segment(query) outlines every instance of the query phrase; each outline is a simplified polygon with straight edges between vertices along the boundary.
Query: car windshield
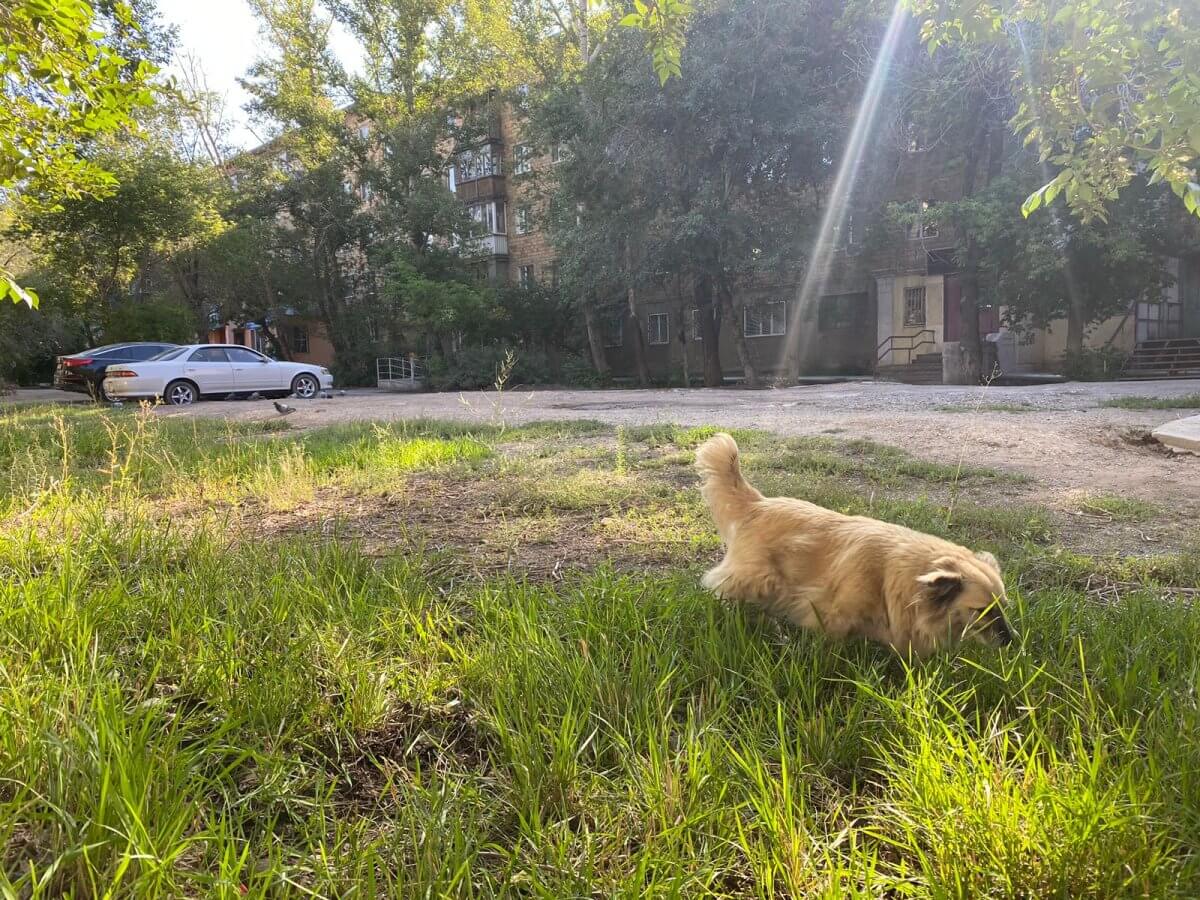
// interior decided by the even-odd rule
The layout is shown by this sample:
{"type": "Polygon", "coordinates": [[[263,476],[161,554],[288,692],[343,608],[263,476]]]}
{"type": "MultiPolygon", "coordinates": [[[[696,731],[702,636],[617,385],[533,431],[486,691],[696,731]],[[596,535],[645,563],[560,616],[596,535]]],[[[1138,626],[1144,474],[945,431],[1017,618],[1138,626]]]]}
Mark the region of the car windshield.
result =
{"type": "Polygon", "coordinates": [[[151,357],[146,361],[160,361],[173,359],[181,355],[188,348],[184,347],[179,347],[166,350],[151,357]]]}

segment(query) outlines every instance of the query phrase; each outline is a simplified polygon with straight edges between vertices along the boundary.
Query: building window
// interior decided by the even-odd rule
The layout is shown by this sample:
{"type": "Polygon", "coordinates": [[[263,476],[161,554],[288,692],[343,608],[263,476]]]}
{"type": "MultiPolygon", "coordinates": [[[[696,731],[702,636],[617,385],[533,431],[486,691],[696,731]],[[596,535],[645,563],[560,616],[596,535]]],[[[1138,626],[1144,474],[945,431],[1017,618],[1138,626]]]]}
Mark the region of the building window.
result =
{"type": "Polygon", "coordinates": [[[623,346],[623,336],[624,316],[620,311],[609,315],[604,324],[604,346],[610,348],[623,346]]]}
{"type": "Polygon", "coordinates": [[[557,290],[559,287],[559,268],[557,263],[553,263],[549,265],[549,281],[551,288],[557,290]]]}
{"type": "Polygon", "coordinates": [[[519,267],[518,271],[519,279],[519,283],[522,288],[531,288],[534,284],[534,269],[532,265],[524,265],[519,267]]]}
{"type": "Polygon", "coordinates": [[[923,200],[915,219],[909,227],[909,238],[915,240],[935,237],[939,234],[936,222],[932,219],[931,212],[936,205],[936,201],[930,200],[923,200]]]}
{"type": "Polygon", "coordinates": [[[527,234],[532,230],[530,224],[530,209],[526,206],[521,206],[516,208],[514,217],[515,233],[519,235],[527,234]]]}
{"type": "Polygon", "coordinates": [[[572,155],[568,146],[564,143],[560,143],[551,148],[551,161],[553,165],[570,159],[572,155]]]}
{"type": "Polygon", "coordinates": [[[751,306],[747,305],[744,309],[744,336],[751,337],[783,336],[786,332],[787,303],[783,301],[771,301],[751,306]]]}
{"type": "Polygon", "coordinates": [[[702,317],[703,313],[699,308],[693,308],[689,310],[689,321],[690,339],[694,342],[703,340],[702,317]]]}
{"type": "Polygon", "coordinates": [[[342,185],[344,193],[348,195],[353,194],[355,190],[355,186],[351,180],[345,180],[342,185]]]}
{"type": "Polygon", "coordinates": [[[655,313],[648,316],[648,343],[651,345],[663,345],[669,343],[669,313],[655,313]]]}
{"type": "Polygon", "coordinates": [[[307,328],[303,326],[294,326],[292,330],[292,351],[297,354],[309,354],[309,334],[307,328]]]}
{"type": "Polygon", "coordinates": [[[525,144],[519,144],[514,147],[514,174],[518,175],[529,174],[532,170],[532,159],[533,155],[530,146],[525,144]]]}
{"type": "Polygon", "coordinates": [[[924,286],[907,288],[904,292],[904,327],[924,327],[926,323],[926,290],[924,286]]]}
{"type": "Polygon", "coordinates": [[[818,331],[827,332],[853,327],[862,321],[866,295],[860,294],[846,294],[840,295],[820,297],[818,309],[818,331]]]}
{"type": "Polygon", "coordinates": [[[372,199],[373,191],[371,184],[368,182],[363,182],[359,188],[359,195],[364,202],[368,202],[372,199]]]}
{"type": "Polygon", "coordinates": [[[486,203],[474,204],[469,207],[471,217],[477,222],[483,225],[489,234],[506,234],[505,205],[503,201],[492,201],[486,203]]]}
{"type": "Polygon", "coordinates": [[[467,150],[459,154],[457,166],[458,170],[458,181],[463,182],[503,174],[502,158],[498,150],[491,144],[479,150],[467,150]]]}
{"type": "Polygon", "coordinates": [[[365,140],[370,136],[371,128],[369,124],[363,123],[365,124],[360,125],[357,131],[359,139],[365,140]]]}

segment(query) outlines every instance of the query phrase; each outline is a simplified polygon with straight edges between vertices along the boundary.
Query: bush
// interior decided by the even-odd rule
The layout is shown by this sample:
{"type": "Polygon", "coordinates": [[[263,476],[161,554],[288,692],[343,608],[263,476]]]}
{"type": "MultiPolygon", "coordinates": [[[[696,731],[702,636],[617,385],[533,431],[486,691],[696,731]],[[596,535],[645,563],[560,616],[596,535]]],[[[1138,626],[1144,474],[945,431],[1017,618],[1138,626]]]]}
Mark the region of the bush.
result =
{"type": "Polygon", "coordinates": [[[431,358],[429,364],[429,381],[432,388],[439,391],[456,390],[476,390],[492,388],[504,373],[504,387],[511,388],[522,385],[547,384],[553,381],[549,360],[546,354],[537,351],[511,350],[511,361],[507,356],[511,348],[491,346],[463,348],[449,360],[439,357],[431,358]]]}
{"type": "Polygon", "coordinates": [[[563,384],[568,386],[593,388],[606,386],[610,381],[599,373],[591,362],[585,356],[571,355],[561,363],[561,380],[563,384]]]}
{"type": "Polygon", "coordinates": [[[1126,352],[1110,347],[1093,349],[1087,347],[1078,352],[1067,351],[1063,356],[1062,373],[1070,379],[1080,381],[1105,381],[1117,379],[1127,358],[1126,352]]]}

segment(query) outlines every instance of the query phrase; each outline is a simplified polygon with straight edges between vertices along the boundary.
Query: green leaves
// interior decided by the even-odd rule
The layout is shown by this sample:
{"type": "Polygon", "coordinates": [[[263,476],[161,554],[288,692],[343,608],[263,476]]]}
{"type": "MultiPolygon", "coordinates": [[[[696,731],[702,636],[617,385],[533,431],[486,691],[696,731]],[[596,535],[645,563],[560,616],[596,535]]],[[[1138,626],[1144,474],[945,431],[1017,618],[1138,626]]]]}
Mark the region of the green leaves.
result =
{"type": "Polygon", "coordinates": [[[14,303],[24,302],[31,308],[37,308],[39,303],[38,295],[34,291],[22,288],[7,270],[0,269],[0,302],[7,296],[11,297],[14,303]]]}
{"type": "Polygon", "coordinates": [[[1200,157],[1200,54],[1200,21],[1177,4],[1152,4],[1126,0],[906,0],[922,21],[921,36],[930,52],[949,42],[1004,48],[1021,64],[1012,66],[1019,110],[1009,125],[1038,149],[1040,157],[1071,173],[1027,198],[1021,209],[1027,217],[1065,189],[1067,205],[1081,221],[1103,220],[1105,207],[1135,179],[1167,183],[1194,216],[1200,213],[1191,185],[1198,183],[1197,162],[1200,157]]]}
{"type": "MultiPolygon", "coordinates": [[[[116,47],[114,33],[134,34],[133,48],[137,47],[138,28],[132,9],[125,3],[106,4],[100,11],[82,0],[17,0],[0,5],[0,81],[5,87],[0,93],[0,190],[17,194],[26,202],[51,208],[63,199],[102,195],[115,187],[112,175],[79,149],[101,136],[136,127],[135,112],[154,102],[149,82],[158,69],[144,59],[135,65],[116,47]]],[[[0,269],[0,299],[9,296],[32,307],[37,305],[37,295],[19,286],[11,274],[0,269]]]]}
{"type": "Polygon", "coordinates": [[[686,41],[685,29],[688,16],[692,13],[694,8],[682,0],[657,0],[648,5],[640,0],[634,0],[635,11],[623,16],[618,24],[623,27],[636,28],[646,33],[653,67],[663,86],[671,77],[682,77],[681,54],[686,41]]]}
{"type": "Polygon", "coordinates": [[[1064,170],[1051,181],[1026,198],[1021,207],[1022,216],[1026,218],[1044,204],[1049,206],[1057,197],[1072,181],[1073,175],[1072,170],[1064,170]]]}

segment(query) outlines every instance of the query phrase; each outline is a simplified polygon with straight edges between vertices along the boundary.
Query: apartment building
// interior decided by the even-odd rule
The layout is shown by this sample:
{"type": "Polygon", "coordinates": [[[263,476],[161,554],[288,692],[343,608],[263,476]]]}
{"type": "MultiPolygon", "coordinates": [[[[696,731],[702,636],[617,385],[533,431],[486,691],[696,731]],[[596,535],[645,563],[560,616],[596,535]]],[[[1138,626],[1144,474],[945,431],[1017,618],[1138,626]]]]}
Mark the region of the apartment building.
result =
{"type": "MultiPolygon", "coordinates": [[[[919,211],[912,223],[865,244],[870,210],[846,211],[826,251],[813,256],[817,270],[803,279],[788,275],[742,287],[738,301],[746,349],[759,373],[768,376],[793,371],[808,375],[875,374],[910,381],[941,381],[943,349],[959,340],[961,284],[956,262],[956,234],[922,213],[959,196],[962,174],[937,154],[914,147],[897,164],[883,195],[913,204],[919,211]]],[[[523,137],[521,111],[510,103],[493,99],[471,113],[481,125],[482,139],[474,149],[459,154],[447,184],[484,229],[477,243],[484,275],[491,281],[521,285],[558,285],[556,254],[548,232],[538,180],[562,160],[561,151],[541,152],[523,137]]],[[[1170,262],[1176,281],[1156,302],[1141,302],[1089,331],[1086,345],[1127,351],[1169,343],[1194,344],[1200,368],[1200,247],[1196,254],[1170,262]]],[[[682,276],[659,293],[642,292],[638,302],[647,366],[655,379],[678,382],[685,373],[696,380],[703,367],[703,343],[690,283],[682,276]]],[[[1001,308],[986,306],[979,310],[979,329],[1005,373],[1054,371],[1061,365],[1066,339],[1065,320],[1037,330],[1009,330],[1001,308]]],[[[616,378],[632,378],[637,370],[624,297],[614,297],[602,307],[605,354],[616,378]]],[[[333,347],[319,322],[283,315],[275,329],[296,359],[332,364],[333,347]]],[[[742,376],[731,322],[720,322],[721,368],[730,381],[742,376]]],[[[226,338],[248,343],[258,338],[251,327],[226,338]]],[[[351,127],[369,130],[369,123],[351,118],[351,127]]]]}

